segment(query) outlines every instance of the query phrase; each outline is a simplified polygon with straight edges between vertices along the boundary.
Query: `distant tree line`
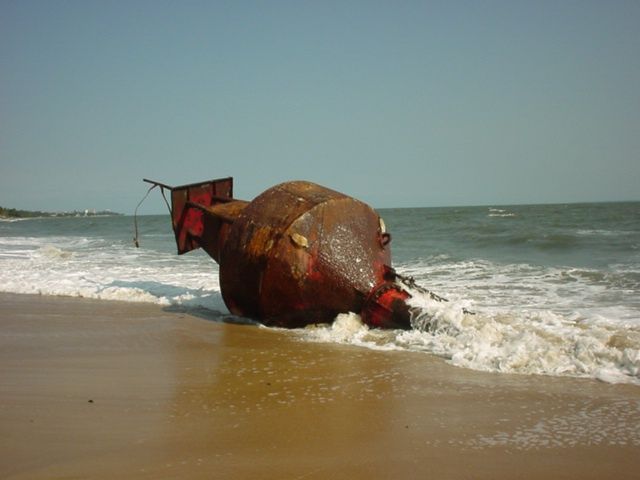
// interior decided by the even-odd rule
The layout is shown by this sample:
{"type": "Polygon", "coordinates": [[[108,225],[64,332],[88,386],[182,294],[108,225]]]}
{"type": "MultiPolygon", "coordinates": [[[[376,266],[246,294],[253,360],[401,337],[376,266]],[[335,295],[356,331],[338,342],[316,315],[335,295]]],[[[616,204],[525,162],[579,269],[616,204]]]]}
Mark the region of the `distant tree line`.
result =
{"type": "Polygon", "coordinates": [[[75,210],[71,212],[49,212],[37,211],[21,210],[13,208],[5,208],[0,206],[0,218],[25,218],[48,217],[67,217],[90,216],[123,215],[122,214],[113,212],[108,210],[104,211],[87,210],[81,211],[75,210]]]}

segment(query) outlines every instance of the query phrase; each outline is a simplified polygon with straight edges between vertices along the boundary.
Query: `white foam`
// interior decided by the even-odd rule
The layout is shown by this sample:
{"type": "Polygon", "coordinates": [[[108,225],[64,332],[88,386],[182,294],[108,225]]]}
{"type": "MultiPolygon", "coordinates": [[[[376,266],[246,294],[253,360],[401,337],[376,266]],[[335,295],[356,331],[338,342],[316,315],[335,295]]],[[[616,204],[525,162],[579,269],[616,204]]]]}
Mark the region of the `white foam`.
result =
{"type": "Polygon", "coordinates": [[[412,303],[433,315],[433,319],[419,331],[406,332],[398,335],[398,341],[410,348],[425,348],[449,359],[454,365],[480,370],[530,374],[567,375],[599,378],[603,380],[640,384],[640,342],[629,338],[629,330],[612,326],[610,322],[592,322],[587,326],[548,311],[532,312],[527,311],[469,315],[461,314],[454,305],[436,308],[426,298],[414,297],[412,303]],[[613,340],[617,335],[628,339],[629,347],[617,346],[613,340]]]}
{"type": "Polygon", "coordinates": [[[393,343],[394,333],[389,331],[371,329],[362,322],[360,315],[352,312],[343,314],[339,314],[331,324],[313,325],[297,332],[307,341],[317,342],[346,344],[370,348],[380,350],[395,350],[401,348],[393,343]]]}
{"type": "Polygon", "coordinates": [[[0,222],[11,223],[22,221],[29,220],[28,218],[14,218],[0,217],[0,222]]]}
{"type": "MultiPolygon", "coordinates": [[[[467,299],[463,301],[452,296],[448,302],[438,302],[426,294],[414,290],[409,302],[416,313],[413,330],[386,332],[368,329],[355,314],[337,316],[333,325],[306,330],[301,333],[305,340],[341,343],[376,349],[397,349],[428,352],[445,358],[453,365],[482,371],[596,378],[609,383],[627,383],[640,385],[640,324],[634,316],[637,312],[611,307],[602,316],[603,307],[593,307],[581,313],[575,311],[575,296],[562,303],[562,292],[552,296],[553,302],[545,294],[548,285],[537,283],[540,272],[534,266],[507,266],[511,273],[494,271],[489,280],[490,284],[474,303],[467,299]],[[514,284],[514,277],[524,273],[525,277],[535,275],[522,285],[514,284]],[[526,307],[510,305],[516,293],[515,298],[525,299],[526,307]],[[626,312],[628,321],[620,322],[620,315],[626,312]],[[463,308],[477,311],[475,315],[464,313],[463,308]]],[[[478,265],[464,262],[452,270],[463,270],[468,274],[475,270],[477,276],[485,277],[478,265]]]]}
{"type": "Polygon", "coordinates": [[[109,245],[104,240],[75,237],[20,238],[0,238],[0,291],[4,292],[78,297],[136,302],[156,303],[163,305],[185,305],[203,307],[227,313],[221,298],[216,265],[207,259],[186,256],[178,259],[175,254],[140,249],[118,244],[109,245]]]}
{"type": "Polygon", "coordinates": [[[509,212],[507,210],[496,208],[489,208],[489,212],[487,216],[490,217],[515,217],[516,215],[515,213],[509,212]]]}

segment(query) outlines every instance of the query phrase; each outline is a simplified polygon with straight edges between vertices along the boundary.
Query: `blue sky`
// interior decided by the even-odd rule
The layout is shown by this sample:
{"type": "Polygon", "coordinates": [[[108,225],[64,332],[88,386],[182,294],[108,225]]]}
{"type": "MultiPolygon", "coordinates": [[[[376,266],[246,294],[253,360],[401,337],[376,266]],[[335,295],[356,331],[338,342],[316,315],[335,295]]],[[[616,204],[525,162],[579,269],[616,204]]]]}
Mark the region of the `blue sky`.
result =
{"type": "MultiPolygon", "coordinates": [[[[174,185],[233,175],[236,196],[249,200],[277,182],[294,179],[312,180],[361,199],[376,207],[390,207],[640,200],[640,2],[542,1],[521,2],[303,1],[0,1],[0,206],[53,210],[97,208],[131,213],[147,189],[140,179],[148,177],[174,185]]],[[[145,205],[146,213],[165,211],[158,194],[145,205]]]]}

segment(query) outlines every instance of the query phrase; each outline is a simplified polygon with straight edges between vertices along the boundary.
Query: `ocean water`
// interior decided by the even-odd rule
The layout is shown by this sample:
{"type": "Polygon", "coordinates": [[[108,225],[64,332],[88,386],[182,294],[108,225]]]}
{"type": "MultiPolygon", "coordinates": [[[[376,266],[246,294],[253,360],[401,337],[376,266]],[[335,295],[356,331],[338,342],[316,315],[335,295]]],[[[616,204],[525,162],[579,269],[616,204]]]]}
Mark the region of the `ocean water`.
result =
{"type": "MultiPolygon", "coordinates": [[[[437,355],[460,367],[495,372],[596,378],[606,382],[640,384],[640,202],[622,203],[441,208],[385,209],[379,211],[393,237],[391,245],[395,269],[449,301],[437,302],[419,291],[412,291],[416,329],[409,331],[380,331],[367,328],[355,313],[340,314],[333,323],[292,331],[301,341],[340,343],[362,348],[423,352],[437,355]]],[[[133,246],[133,217],[47,218],[0,222],[0,292],[69,296],[151,303],[203,312],[211,319],[226,320],[231,317],[221,298],[217,265],[201,250],[178,257],[168,215],[138,217],[141,248],[133,246]]]]}

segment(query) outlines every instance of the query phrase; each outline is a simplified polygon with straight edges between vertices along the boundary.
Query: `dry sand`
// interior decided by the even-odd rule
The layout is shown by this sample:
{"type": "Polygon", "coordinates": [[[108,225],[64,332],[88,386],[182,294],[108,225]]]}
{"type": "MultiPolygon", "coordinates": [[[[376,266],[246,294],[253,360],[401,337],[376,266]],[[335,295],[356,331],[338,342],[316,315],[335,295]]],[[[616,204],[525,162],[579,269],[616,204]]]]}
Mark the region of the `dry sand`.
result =
{"type": "Polygon", "coordinates": [[[610,385],[590,380],[480,373],[452,367],[428,354],[372,351],[339,345],[303,343],[289,332],[210,321],[192,314],[164,310],[157,306],[46,297],[0,294],[0,478],[151,478],[368,479],[372,478],[493,479],[571,479],[640,478],[640,387],[625,385],[610,385]]]}

